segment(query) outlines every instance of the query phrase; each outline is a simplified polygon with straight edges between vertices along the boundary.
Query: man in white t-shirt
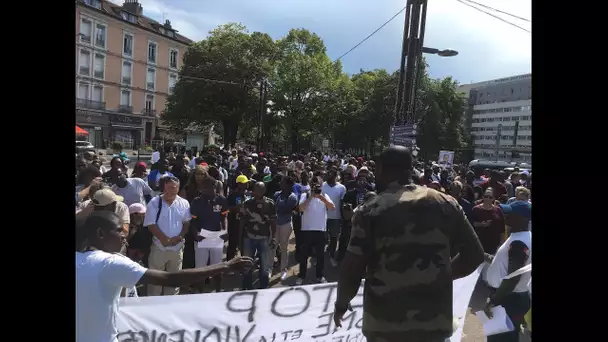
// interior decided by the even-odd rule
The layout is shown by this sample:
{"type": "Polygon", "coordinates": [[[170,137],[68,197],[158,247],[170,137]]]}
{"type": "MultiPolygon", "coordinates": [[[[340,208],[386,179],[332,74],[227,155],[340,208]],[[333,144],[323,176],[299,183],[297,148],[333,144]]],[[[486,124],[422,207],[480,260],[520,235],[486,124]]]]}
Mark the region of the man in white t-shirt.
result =
{"type": "MultiPolygon", "coordinates": [[[[190,205],[188,201],[178,195],[179,187],[179,179],[173,176],[162,177],[164,192],[161,196],[156,196],[148,203],[144,223],[148,228],[153,237],[153,241],[148,259],[148,264],[151,269],[173,272],[182,270],[184,243],[184,237],[188,231],[191,218],[190,205]]],[[[179,287],[167,287],[149,286],[147,294],[150,296],[160,296],[162,291],[164,295],[175,295],[179,294],[179,287]]]]}
{"type": "Polygon", "coordinates": [[[330,239],[327,251],[330,257],[330,262],[334,268],[338,265],[335,259],[335,254],[339,235],[341,231],[342,216],[341,213],[342,201],[346,192],[346,187],[335,180],[337,177],[337,172],[331,169],[327,174],[327,181],[322,184],[322,193],[327,194],[336,207],[335,209],[327,211],[327,229],[330,239]]]}
{"type": "Polygon", "coordinates": [[[76,342],[118,342],[116,324],[120,294],[123,288],[132,288],[139,284],[147,284],[180,286],[199,282],[208,277],[231,271],[239,271],[250,268],[254,265],[251,259],[242,257],[236,258],[229,262],[216,265],[209,267],[177,272],[166,272],[147,269],[126,257],[118,253],[126,242],[126,235],[122,228],[119,217],[115,213],[107,211],[97,211],[77,222],[77,250],[75,258],[76,274],[76,342]]]}
{"type": "Polygon", "coordinates": [[[317,282],[321,283],[326,282],[324,275],[324,252],[326,239],[325,236],[327,220],[327,211],[337,209],[328,194],[323,194],[321,188],[318,184],[314,184],[311,192],[302,193],[299,204],[299,208],[302,213],[302,225],[299,237],[301,245],[299,249],[300,255],[298,259],[300,265],[298,277],[296,280],[296,285],[302,285],[307,275],[308,253],[312,246],[315,252],[316,262],[316,274],[317,282]]]}

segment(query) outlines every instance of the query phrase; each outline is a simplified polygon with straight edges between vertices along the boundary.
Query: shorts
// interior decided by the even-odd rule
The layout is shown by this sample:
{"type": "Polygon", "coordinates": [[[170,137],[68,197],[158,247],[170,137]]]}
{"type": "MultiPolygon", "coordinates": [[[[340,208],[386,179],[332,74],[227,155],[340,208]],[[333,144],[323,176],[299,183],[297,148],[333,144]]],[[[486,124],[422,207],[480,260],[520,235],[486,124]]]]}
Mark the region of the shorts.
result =
{"type": "Polygon", "coordinates": [[[330,237],[331,237],[335,238],[339,236],[340,232],[341,224],[341,220],[339,219],[327,219],[326,224],[327,231],[330,237]]]}
{"type": "Polygon", "coordinates": [[[223,258],[223,248],[212,248],[200,247],[202,248],[195,247],[195,267],[198,268],[204,267],[209,265],[213,265],[221,263],[223,258]]]}

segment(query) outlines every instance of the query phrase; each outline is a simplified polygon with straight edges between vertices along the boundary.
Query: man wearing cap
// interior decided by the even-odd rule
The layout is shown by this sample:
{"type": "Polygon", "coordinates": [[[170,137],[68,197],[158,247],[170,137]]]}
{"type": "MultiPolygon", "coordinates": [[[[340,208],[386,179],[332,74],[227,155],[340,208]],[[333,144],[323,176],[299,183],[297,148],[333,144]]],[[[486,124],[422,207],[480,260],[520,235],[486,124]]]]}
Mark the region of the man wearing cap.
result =
{"type": "Polygon", "coordinates": [[[486,261],[490,263],[486,276],[486,280],[492,291],[489,297],[485,310],[487,314],[493,306],[502,305],[516,329],[510,332],[486,337],[488,342],[499,341],[510,341],[517,342],[519,335],[519,327],[523,322],[524,316],[530,308],[530,300],[528,286],[532,276],[530,272],[507,279],[503,278],[532,262],[531,245],[531,233],[528,228],[531,217],[531,203],[524,201],[515,201],[509,204],[499,206],[506,216],[505,223],[511,234],[499,248],[494,256],[486,254],[486,261]]]}
{"type": "Polygon", "coordinates": [[[243,205],[251,196],[246,194],[246,191],[250,180],[244,175],[239,175],[236,179],[236,187],[230,194],[227,199],[229,209],[228,220],[228,245],[226,253],[227,260],[230,260],[236,256],[237,247],[241,244],[240,237],[241,237],[240,226],[240,218],[243,205]]]}
{"type": "Polygon", "coordinates": [[[109,187],[96,191],[91,201],[91,205],[76,214],[76,218],[88,216],[93,211],[108,211],[116,213],[120,219],[120,222],[123,226],[125,234],[128,236],[130,220],[129,209],[127,205],[123,203],[123,197],[116,195],[109,187]]]}

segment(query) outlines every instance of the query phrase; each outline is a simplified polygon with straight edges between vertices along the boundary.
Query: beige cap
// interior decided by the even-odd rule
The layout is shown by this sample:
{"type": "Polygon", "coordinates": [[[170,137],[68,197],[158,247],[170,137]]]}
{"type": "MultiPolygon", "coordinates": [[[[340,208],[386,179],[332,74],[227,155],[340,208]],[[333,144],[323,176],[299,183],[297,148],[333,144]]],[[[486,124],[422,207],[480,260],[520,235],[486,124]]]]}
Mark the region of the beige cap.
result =
{"type": "Polygon", "coordinates": [[[110,204],[114,202],[122,202],[124,197],[116,195],[112,190],[108,188],[104,188],[95,192],[92,202],[97,206],[105,206],[110,204]]]}

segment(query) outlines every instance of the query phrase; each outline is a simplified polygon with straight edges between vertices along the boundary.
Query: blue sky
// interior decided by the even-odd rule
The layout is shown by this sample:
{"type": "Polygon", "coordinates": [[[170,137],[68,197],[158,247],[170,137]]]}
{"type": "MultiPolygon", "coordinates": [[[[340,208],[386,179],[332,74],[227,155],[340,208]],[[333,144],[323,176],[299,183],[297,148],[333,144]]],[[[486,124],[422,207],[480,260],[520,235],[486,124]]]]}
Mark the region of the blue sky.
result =
{"type": "MultiPolygon", "coordinates": [[[[318,34],[324,40],[330,58],[335,59],[351,48],[405,6],[405,0],[155,0],[139,0],[144,9],[144,14],[159,21],[165,18],[171,20],[173,26],[182,34],[194,40],[203,40],[211,29],[228,22],[241,22],[251,30],[266,32],[276,39],[282,37],[292,28],[305,28],[318,34]]],[[[442,49],[449,48],[459,51],[459,56],[447,58],[427,56],[431,77],[452,76],[462,84],[527,73],[531,72],[531,34],[516,28],[453,0],[429,0],[425,40],[425,46],[442,49]]],[[[403,31],[404,14],[402,14],[362,45],[343,58],[344,71],[354,74],[361,69],[385,68],[391,71],[398,69],[403,31]]],[[[476,2],[526,18],[531,19],[531,0],[475,0],[476,2]]],[[[494,12],[490,12],[530,30],[532,24],[494,12]]],[[[111,0],[118,3],[122,0],[111,0]]]]}

